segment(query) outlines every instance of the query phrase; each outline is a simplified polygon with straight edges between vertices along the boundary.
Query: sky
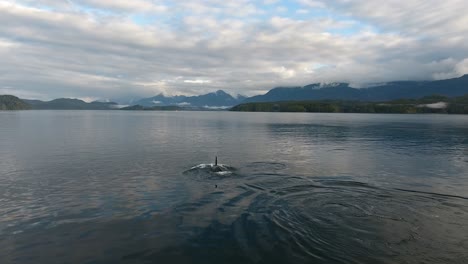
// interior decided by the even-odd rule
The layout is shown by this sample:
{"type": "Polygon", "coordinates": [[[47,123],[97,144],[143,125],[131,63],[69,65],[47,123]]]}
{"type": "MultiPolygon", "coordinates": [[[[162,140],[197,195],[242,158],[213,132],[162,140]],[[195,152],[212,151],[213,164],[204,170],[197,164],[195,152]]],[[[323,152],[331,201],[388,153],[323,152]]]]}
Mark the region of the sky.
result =
{"type": "Polygon", "coordinates": [[[232,94],[254,95],[264,93],[275,86],[301,86],[313,83],[347,82],[357,87],[397,80],[434,80],[458,77],[468,72],[468,0],[326,0],[186,0],[182,1],[144,0],[0,0],[0,94],[13,94],[22,98],[49,99],[62,97],[79,98],[89,101],[147,97],[162,93],[169,95],[197,95],[222,89],[232,94]]]}

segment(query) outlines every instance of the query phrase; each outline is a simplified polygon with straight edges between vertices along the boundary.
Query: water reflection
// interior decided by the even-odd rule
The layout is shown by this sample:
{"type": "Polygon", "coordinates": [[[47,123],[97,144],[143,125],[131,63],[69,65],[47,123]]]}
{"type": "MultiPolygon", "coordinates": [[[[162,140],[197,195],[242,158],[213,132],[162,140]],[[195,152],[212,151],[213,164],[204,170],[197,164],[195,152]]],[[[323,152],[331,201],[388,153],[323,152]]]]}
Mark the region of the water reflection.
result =
{"type": "MultiPolygon", "coordinates": [[[[87,221],[72,221],[44,227],[36,227],[21,233],[10,236],[0,244],[14,260],[29,261],[46,261],[52,257],[58,262],[72,262],[80,263],[93,260],[99,262],[126,262],[217,263],[286,263],[316,262],[333,263],[390,263],[399,262],[418,263],[425,262],[432,263],[442,259],[451,263],[459,263],[468,256],[465,249],[467,242],[464,233],[468,219],[468,198],[396,189],[381,188],[364,183],[328,177],[316,180],[280,174],[275,170],[252,176],[245,175],[240,179],[230,177],[220,181],[220,188],[208,187],[212,183],[209,179],[190,182],[190,189],[194,189],[190,201],[181,203],[173,208],[145,217],[106,219],[101,217],[87,221]],[[77,252],[70,255],[70,245],[77,252]],[[100,252],[104,243],[106,250],[100,252]]],[[[248,166],[253,169],[257,164],[253,163],[248,166]]]]}
{"type": "Polygon", "coordinates": [[[5,114],[0,113],[0,216],[0,258],[3,263],[162,263],[283,263],[287,262],[348,263],[462,263],[467,257],[468,201],[466,195],[468,179],[468,118],[461,116],[336,115],[212,113],[118,112],[30,111],[5,114]],[[233,174],[222,177],[201,177],[183,172],[198,164],[213,160],[214,155],[238,169],[233,174]]]}

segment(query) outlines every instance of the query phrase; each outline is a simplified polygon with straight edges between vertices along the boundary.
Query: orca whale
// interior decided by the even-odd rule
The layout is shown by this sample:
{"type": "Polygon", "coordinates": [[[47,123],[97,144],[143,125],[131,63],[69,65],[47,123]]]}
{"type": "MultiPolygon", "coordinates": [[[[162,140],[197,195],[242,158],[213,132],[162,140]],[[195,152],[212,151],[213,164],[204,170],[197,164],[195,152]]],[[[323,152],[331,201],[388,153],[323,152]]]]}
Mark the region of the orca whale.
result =
{"type": "Polygon", "coordinates": [[[212,164],[200,164],[191,168],[191,169],[187,170],[186,173],[188,172],[207,173],[219,175],[227,175],[232,174],[235,170],[235,168],[224,164],[218,164],[218,160],[216,155],[215,160],[216,161],[212,164]]]}

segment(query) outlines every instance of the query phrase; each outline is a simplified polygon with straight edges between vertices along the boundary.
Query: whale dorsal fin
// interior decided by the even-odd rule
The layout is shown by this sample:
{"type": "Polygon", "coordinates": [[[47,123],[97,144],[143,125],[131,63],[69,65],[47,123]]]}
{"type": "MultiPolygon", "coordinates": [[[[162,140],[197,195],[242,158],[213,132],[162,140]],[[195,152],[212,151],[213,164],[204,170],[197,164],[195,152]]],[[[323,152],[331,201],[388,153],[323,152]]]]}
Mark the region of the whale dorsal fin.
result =
{"type": "Polygon", "coordinates": [[[217,159],[217,155],[215,158],[215,165],[216,167],[218,163],[217,159]]]}

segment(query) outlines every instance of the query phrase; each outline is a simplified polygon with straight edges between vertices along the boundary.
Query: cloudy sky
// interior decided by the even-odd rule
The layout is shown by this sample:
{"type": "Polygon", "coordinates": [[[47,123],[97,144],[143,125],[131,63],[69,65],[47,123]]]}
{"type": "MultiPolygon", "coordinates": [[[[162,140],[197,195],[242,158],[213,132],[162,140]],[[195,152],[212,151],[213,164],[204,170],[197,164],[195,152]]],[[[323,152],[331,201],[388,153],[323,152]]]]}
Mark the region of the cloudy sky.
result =
{"type": "Polygon", "coordinates": [[[233,94],[255,95],[279,85],[303,85],[316,82],[350,82],[355,86],[395,80],[428,80],[458,77],[468,72],[468,1],[464,0],[288,0],[184,0],[178,1],[148,0],[0,0],[0,94],[12,94],[25,98],[50,99],[60,97],[72,97],[90,100],[153,96],[161,92],[169,95],[182,94],[199,94],[221,89],[233,94]]]}

